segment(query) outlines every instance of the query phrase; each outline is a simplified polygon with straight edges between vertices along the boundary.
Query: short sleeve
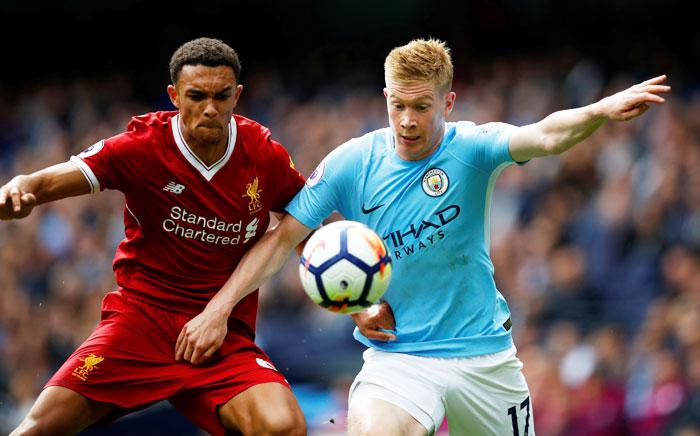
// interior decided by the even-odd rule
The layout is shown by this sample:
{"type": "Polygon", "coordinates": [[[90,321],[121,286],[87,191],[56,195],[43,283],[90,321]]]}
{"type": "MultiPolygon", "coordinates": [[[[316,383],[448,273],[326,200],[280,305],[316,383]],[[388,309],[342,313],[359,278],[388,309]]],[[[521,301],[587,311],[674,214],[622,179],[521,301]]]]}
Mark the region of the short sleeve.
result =
{"type": "Polygon", "coordinates": [[[463,122],[457,124],[457,137],[460,143],[460,149],[457,153],[458,158],[465,159],[469,163],[488,173],[490,173],[503,164],[514,162],[509,151],[509,145],[510,137],[517,127],[506,123],[495,122],[478,125],[463,122]]]}
{"type": "Polygon", "coordinates": [[[357,151],[357,147],[353,150],[353,142],[349,141],[336,149],[327,156],[323,160],[311,174],[302,189],[287,206],[287,212],[309,228],[316,228],[330,215],[340,207],[341,199],[352,191],[351,187],[355,176],[355,165],[359,161],[352,156],[357,151]]]}
{"type": "Polygon", "coordinates": [[[297,171],[291,158],[285,148],[274,140],[270,140],[273,155],[272,160],[273,164],[271,170],[273,172],[272,178],[277,189],[270,209],[275,212],[284,212],[287,205],[291,200],[300,190],[304,185],[305,180],[299,171],[297,171]]]}
{"type": "Polygon", "coordinates": [[[90,184],[92,194],[105,189],[113,189],[124,191],[128,182],[134,175],[128,170],[134,166],[128,163],[135,145],[133,136],[128,132],[98,142],[77,155],[70,158],[71,162],[81,170],[90,184]]]}

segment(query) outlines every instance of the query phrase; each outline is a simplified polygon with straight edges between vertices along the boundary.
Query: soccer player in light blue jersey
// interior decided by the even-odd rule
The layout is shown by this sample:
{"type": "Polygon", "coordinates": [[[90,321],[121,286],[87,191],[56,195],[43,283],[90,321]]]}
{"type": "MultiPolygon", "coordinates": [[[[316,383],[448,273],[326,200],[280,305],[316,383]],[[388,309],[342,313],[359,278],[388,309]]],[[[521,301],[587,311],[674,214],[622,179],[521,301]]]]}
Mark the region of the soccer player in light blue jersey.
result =
{"type": "Polygon", "coordinates": [[[385,62],[386,97],[390,126],[351,140],[331,152],[308,179],[305,187],[287,207],[288,215],[247,253],[235,272],[203,312],[185,327],[189,340],[204,353],[221,342],[216,333],[236,303],[281,268],[290,251],[336,209],[347,219],[363,222],[382,235],[393,257],[393,280],[383,303],[353,316],[358,326],[354,336],[368,347],[361,370],[350,391],[349,430],[350,435],[431,435],[447,415],[451,435],[535,435],[528,389],[512,339],[510,314],[505,300],[495,286],[489,250],[490,202],[495,180],[504,166],[542,156],[560,154],[585,139],[608,120],[626,121],[645,113],[649,103],[664,103],[660,94],[670,91],[665,76],[658,76],[585,107],[555,112],[536,124],[518,127],[502,123],[445,122],[455,103],[456,94],[451,91],[453,69],[449,51],[442,41],[418,39],[391,51],[385,62]]]}

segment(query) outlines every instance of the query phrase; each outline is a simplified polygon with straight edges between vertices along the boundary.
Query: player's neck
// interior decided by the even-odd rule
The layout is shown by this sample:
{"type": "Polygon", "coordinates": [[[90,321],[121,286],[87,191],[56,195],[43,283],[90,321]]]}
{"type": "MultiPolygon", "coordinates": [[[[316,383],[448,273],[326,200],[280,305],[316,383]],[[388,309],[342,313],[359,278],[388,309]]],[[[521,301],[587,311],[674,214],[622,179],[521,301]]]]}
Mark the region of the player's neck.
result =
{"type": "Polygon", "coordinates": [[[190,149],[196,156],[199,160],[203,162],[206,166],[210,166],[221,159],[221,157],[225,154],[227,146],[228,138],[215,144],[201,144],[194,140],[187,140],[187,144],[190,149]]]}
{"type": "Polygon", "coordinates": [[[202,141],[189,134],[181,125],[182,133],[186,145],[193,154],[203,163],[209,167],[219,160],[226,152],[229,140],[228,135],[221,138],[215,142],[202,141]]]}

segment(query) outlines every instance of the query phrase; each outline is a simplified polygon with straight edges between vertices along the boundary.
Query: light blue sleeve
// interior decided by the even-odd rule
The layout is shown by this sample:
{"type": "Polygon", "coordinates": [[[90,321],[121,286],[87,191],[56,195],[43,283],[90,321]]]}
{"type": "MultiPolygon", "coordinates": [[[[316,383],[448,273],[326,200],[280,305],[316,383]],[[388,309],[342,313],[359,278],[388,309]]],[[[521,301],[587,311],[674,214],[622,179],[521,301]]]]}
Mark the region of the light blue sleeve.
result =
{"type": "Polygon", "coordinates": [[[482,125],[476,125],[466,122],[458,122],[456,139],[459,141],[456,153],[457,158],[488,173],[492,172],[503,163],[514,163],[509,151],[509,139],[517,127],[506,123],[498,122],[487,123],[482,125]]]}
{"type": "Polygon", "coordinates": [[[309,228],[316,228],[330,215],[336,210],[340,210],[343,206],[342,202],[347,200],[347,196],[352,195],[354,188],[355,171],[357,164],[361,164],[361,159],[357,159],[358,148],[355,140],[351,140],[340,146],[327,155],[308,178],[305,185],[286,207],[287,212],[309,228]]]}

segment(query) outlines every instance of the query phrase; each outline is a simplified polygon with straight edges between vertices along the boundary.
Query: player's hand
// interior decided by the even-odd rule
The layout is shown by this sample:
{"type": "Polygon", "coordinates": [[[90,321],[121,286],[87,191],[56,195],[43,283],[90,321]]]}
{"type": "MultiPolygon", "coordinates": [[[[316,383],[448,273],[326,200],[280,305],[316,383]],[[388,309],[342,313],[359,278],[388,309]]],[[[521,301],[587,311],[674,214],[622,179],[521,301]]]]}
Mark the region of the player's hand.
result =
{"type": "Polygon", "coordinates": [[[665,102],[665,99],[659,95],[670,91],[671,87],[662,84],[667,80],[667,75],[662,75],[657,77],[650,79],[610,96],[604,98],[598,102],[601,111],[609,119],[617,121],[626,121],[639,116],[648,110],[648,103],[654,103],[660,104],[665,102]]]}
{"type": "Polygon", "coordinates": [[[358,327],[360,332],[369,339],[383,341],[391,341],[396,339],[396,335],[381,330],[395,330],[395,321],[392,309],[387,302],[383,301],[372,306],[365,310],[351,314],[351,317],[358,327]]]}
{"type": "Polygon", "coordinates": [[[0,188],[0,220],[20,219],[28,216],[36,205],[36,197],[34,194],[25,192],[22,186],[22,175],[14,178],[9,182],[0,188]]]}
{"type": "Polygon", "coordinates": [[[198,365],[207,361],[222,345],[228,330],[227,322],[228,320],[228,315],[214,309],[207,307],[204,311],[192,319],[183,326],[176,343],[175,358],[178,361],[187,361],[194,365],[198,365]]]}

